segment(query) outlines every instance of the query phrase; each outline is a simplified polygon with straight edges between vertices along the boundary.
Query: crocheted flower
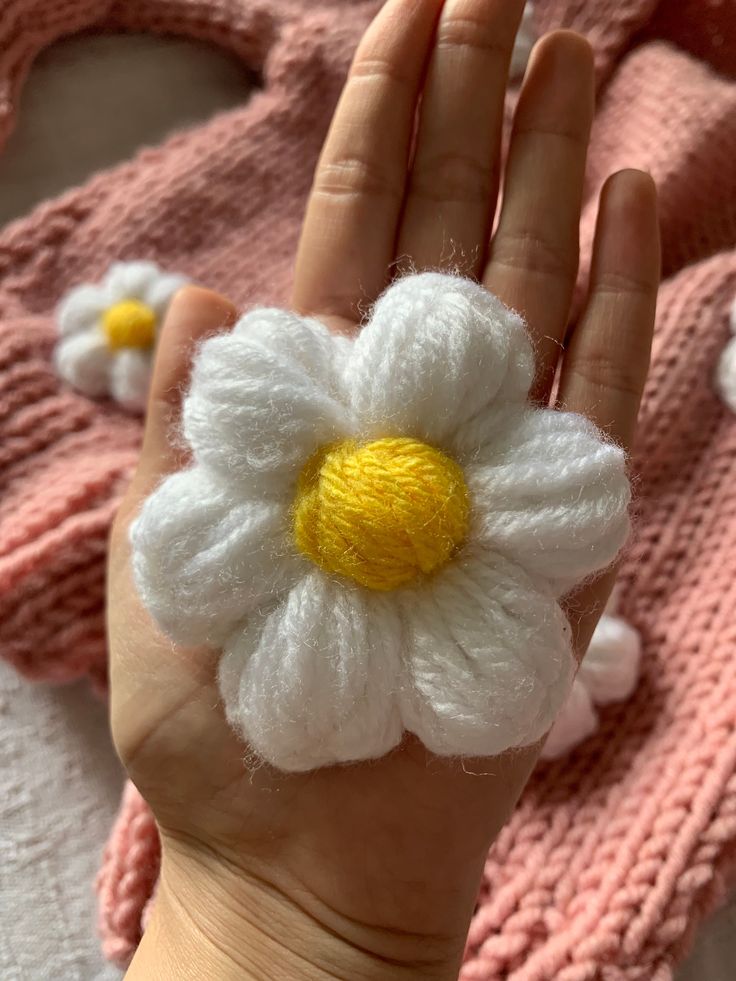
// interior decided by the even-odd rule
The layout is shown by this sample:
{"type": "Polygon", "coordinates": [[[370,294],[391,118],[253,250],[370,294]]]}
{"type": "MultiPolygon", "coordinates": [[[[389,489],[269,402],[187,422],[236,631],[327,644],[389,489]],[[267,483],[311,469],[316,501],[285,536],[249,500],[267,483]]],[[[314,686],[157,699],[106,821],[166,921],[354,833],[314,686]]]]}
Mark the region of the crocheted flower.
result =
{"type": "Polygon", "coordinates": [[[720,357],[716,374],[716,385],[723,399],[732,410],[736,413],[736,299],[731,306],[729,320],[731,331],[734,336],[729,340],[720,357]]]}
{"type": "Polygon", "coordinates": [[[145,408],[151,373],[153,349],[167,307],[174,294],[186,281],[184,277],[163,272],[153,262],[123,262],[112,265],[101,283],[81,285],[71,290],[59,305],[57,319],[60,338],[55,351],[55,362],[59,375],[80,392],[93,398],[110,396],[129,411],[140,412],[145,408]]]}
{"type": "Polygon", "coordinates": [[[638,681],[641,656],[641,639],[638,631],[616,613],[616,594],[614,593],[597,625],[569,695],[550,731],[541,754],[542,758],[552,760],[560,758],[598,730],[599,719],[595,706],[602,706],[626,700],[634,691],[638,681]]]}
{"type": "Polygon", "coordinates": [[[384,293],[356,341],[332,336],[320,322],[277,310],[257,309],[241,319],[232,332],[207,340],[198,354],[183,411],[183,433],[194,457],[191,468],[168,477],[145,503],[131,530],[135,581],[144,603],[167,635],[183,645],[206,643],[224,648],[218,677],[228,719],[260,757],[286,770],[382,756],[409,730],[436,754],[488,755],[536,741],[546,732],[568,694],[574,671],[568,625],[557,600],[579,579],[610,563],[627,536],[629,491],[622,449],[602,440],[594,426],[581,416],[533,407],[526,401],[534,370],[531,347],[521,319],[476,283],[438,273],[401,278],[384,293]]]}

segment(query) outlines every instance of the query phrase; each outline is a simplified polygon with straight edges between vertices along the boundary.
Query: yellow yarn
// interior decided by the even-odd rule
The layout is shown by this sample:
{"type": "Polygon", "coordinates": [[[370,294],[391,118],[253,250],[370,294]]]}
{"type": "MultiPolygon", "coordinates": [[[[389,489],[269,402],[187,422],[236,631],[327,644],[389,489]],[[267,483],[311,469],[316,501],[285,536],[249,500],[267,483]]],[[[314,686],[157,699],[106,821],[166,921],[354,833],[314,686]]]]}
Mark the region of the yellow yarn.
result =
{"type": "Polygon", "coordinates": [[[294,537],[299,550],[326,571],[343,575],[368,588],[387,592],[424,574],[430,574],[446,562],[466,538],[469,514],[469,498],[461,467],[436,448],[410,438],[392,437],[363,444],[347,441],[323,447],[307,463],[301,473],[293,513],[294,537]]]}
{"type": "Polygon", "coordinates": [[[147,349],[153,346],[155,338],[156,315],[150,307],[136,299],[126,299],[115,304],[106,310],[102,319],[102,325],[109,347],[114,350],[125,348],[147,349]]]}

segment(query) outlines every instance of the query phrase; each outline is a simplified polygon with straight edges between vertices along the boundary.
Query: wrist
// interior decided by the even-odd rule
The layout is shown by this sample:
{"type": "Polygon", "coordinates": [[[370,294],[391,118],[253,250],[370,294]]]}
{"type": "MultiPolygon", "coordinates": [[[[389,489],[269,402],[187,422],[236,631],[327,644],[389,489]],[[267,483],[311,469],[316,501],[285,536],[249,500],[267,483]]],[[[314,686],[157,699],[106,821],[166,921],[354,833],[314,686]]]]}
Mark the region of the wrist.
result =
{"type": "Polygon", "coordinates": [[[223,981],[270,981],[275,977],[288,977],[300,981],[334,981],[339,978],[354,981],[451,981],[457,977],[463,944],[398,934],[370,925],[347,922],[336,928],[339,916],[331,917],[329,925],[313,913],[311,896],[297,897],[297,890],[283,890],[267,879],[246,873],[204,849],[171,843],[164,847],[161,874],[151,917],[142,941],[126,977],[127,981],[186,981],[210,977],[223,981]]]}

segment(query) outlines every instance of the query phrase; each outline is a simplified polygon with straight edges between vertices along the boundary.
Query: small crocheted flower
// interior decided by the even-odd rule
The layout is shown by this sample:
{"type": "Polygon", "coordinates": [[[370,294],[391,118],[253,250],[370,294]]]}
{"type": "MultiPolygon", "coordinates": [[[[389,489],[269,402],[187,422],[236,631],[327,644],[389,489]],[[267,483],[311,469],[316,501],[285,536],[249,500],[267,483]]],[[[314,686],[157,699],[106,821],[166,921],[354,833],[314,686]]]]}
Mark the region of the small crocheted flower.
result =
{"type": "Polygon", "coordinates": [[[131,530],[135,581],[145,606],[175,642],[223,647],[219,683],[229,721],[260,757],[285,770],[383,756],[410,731],[437,755],[489,755],[537,741],[545,734],[568,694],[574,672],[568,624],[557,601],[575,582],[611,562],[627,536],[629,491],[622,449],[602,440],[594,426],[582,416],[532,407],[526,400],[533,375],[533,355],[522,320],[478,284],[448,275],[424,274],[400,279],[382,295],[356,341],[333,336],[320,322],[277,310],[257,309],[241,319],[232,332],[207,340],[198,354],[183,411],[183,433],[194,458],[190,468],[169,476],[145,503],[131,530]]]}
{"type": "Polygon", "coordinates": [[[145,409],[151,373],[154,347],[168,305],[175,292],[186,282],[184,277],[163,272],[153,262],[123,262],[112,265],[101,283],[81,285],[71,290],[59,305],[57,319],[60,338],[55,351],[55,362],[59,375],[80,392],[93,398],[110,396],[129,411],[139,412],[145,409]]]}
{"type": "Polygon", "coordinates": [[[736,413],[736,299],[730,308],[729,320],[731,331],[734,336],[729,340],[720,357],[716,374],[716,385],[723,399],[732,410],[736,413]]]}
{"type": "Polygon", "coordinates": [[[616,613],[616,594],[614,593],[597,625],[568,697],[553,725],[541,754],[542,758],[552,760],[560,758],[598,730],[599,719],[595,706],[603,706],[623,701],[631,696],[638,682],[641,656],[641,639],[638,631],[616,613]]]}

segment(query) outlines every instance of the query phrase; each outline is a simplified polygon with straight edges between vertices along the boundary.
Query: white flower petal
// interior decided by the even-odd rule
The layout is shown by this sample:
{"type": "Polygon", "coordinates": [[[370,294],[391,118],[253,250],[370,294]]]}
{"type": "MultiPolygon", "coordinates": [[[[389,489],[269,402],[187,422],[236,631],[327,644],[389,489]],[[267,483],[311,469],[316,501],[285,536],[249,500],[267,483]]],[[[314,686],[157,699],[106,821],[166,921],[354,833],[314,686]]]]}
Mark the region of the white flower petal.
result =
{"type": "Polygon", "coordinates": [[[722,352],[718,362],[715,381],[717,389],[724,401],[732,411],[736,412],[736,338],[733,338],[726,346],[722,352]]]}
{"type": "Polygon", "coordinates": [[[147,292],[162,274],[159,269],[154,263],[147,261],[133,261],[131,262],[118,262],[113,264],[108,271],[103,284],[109,305],[131,298],[143,300],[147,292]]]}
{"type": "Polygon", "coordinates": [[[273,602],[304,572],[304,562],[290,547],[287,512],[278,505],[261,501],[246,502],[234,497],[232,489],[199,466],[169,475],[145,502],[130,530],[135,583],[146,606],[161,627],[174,641],[188,646],[204,643],[220,645],[235,626],[265,603],[273,602]]]}
{"type": "Polygon", "coordinates": [[[398,681],[401,630],[395,604],[385,597],[333,582],[316,570],[307,575],[269,616],[252,620],[229,641],[220,668],[220,686],[229,722],[261,758],[282,770],[301,771],[335,763],[376,758],[384,755],[400,742],[402,733],[395,697],[398,681]]]}
{"type": "Polygon", "coordinates": [[[370,321],[358,337],[345,372],[345,385],[365,436],[408,434],[447,448],[455,432],[494,402],[521,401],[526,397],[533,374],[533,361],[530,343],[521,319],[484,288],[470,281],[437,273],[428,273],[398,280],[377,301],[370,321]]]}
{"type": "Polygon", "coordinates": [[[172,273],[160,273],[156,279],[147,286],[141,298],[143,302],[152,308],[156,314],[160,325],[170,302],[176,292],[188,283],[187,277],[172,273]]]}
{"type": "Polygon", "coordinates": [[[519,413],[516,425],[507,426],[479,454],[480,462],[466,466],[466,479],[473,507],[471,538],[521,564],[528,572],[548,578],[560,595],[579,580],[611,563],[624,543],[629,531],[628,505],[631,497],[622,448],[603,441],[594,426],[580,415],[549,410],[526,409],[519,413]]]}
{"type": "Polygon", "coordinates": [[[108,304],[106,293],[103,289],[96,285],[84,284],[73,288],[63,299],[56,310],[56,316],[59,332],[63,338],[83,331],[96,330],[102,315],[108,304]]]}
{"type": "Polygon", "coordinates": [[[596,704],[604,705],[625,700],[634,692],[638,681],[641,652],[641,639],[639,633],[621,617],[604,615],[599,620],[580,668],[579,677],[596,704]]]}
{"type": "Polygon", "coordinates": [[[590,696],[583,683],[576,677],[568,698],[554,722],[540,755],[542,759],[555,760],[563,756],[590,736],[597,730],[599,720],[590,696]]]}
{"type": "Polygon", "coordinates": [[[110,373],[110,391],[113,398],[123,407],[132,412],[143,412],[146,406],[152,371],[152,356],[150,352],[133,349],[124,349],[114,353],[110,373]]]}
{"type": "Polygon", "coordinates": [[[101,332],[95,329],[69,335],[61,339],[57,345],[54,354],[55,364],[59,375],[76,389],[89,397],[96,398],[109,394],[111,358],[111,353],[101,332]]]}
{"type": "Polygon", "coordinates": [[[518,568],[500,556],[470,549],[440,572],[431,585],[406,591],[401,601],[409,632],[407,661],[411,682],[401,696],[402,720],[406,729],[414,732],[431,751],[441,755],[495,755],[510,748],[532,744],[546,733],[569,693],[575,667],[570,645],[570,629],[558,604],[518,568]]]}
{"type": "Polygon", "coordinates": [[[260,309],[241,319],[234,330],[205,341],[193,365],[191,388],[183,409],[183,430],[197,460],[246,483],[254,492],[280,495],[293,493],[294,480],[312,453],[321,446],[351,434],[351,424],[345,407],[336,399],[332,360],[335,341],[323,325],[282,311],[260,309]]]}

